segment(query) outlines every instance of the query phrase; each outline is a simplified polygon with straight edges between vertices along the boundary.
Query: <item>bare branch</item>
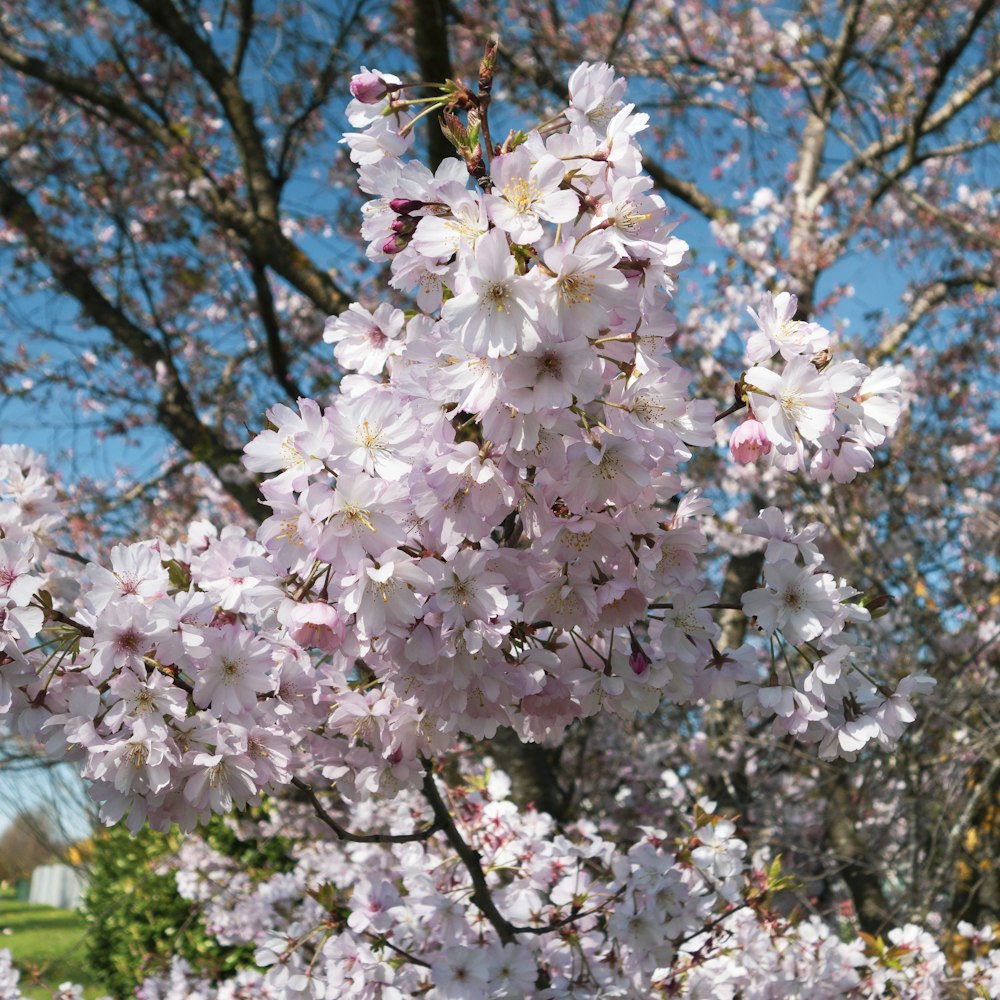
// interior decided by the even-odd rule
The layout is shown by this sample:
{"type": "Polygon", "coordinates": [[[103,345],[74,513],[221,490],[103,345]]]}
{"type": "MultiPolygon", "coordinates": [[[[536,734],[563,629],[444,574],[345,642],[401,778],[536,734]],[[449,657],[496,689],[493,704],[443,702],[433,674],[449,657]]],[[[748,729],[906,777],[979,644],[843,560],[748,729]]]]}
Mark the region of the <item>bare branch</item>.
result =
{"type": "Polygon", "coordinates": [[[863,839],[858,830],[857,813],[848,778],[838,763],[827,794],[827,821],[826,838],[830,848],[841,863],[840,875],[849,890],[860,927],[868,933],[878,934],[893,921],[893,912],[881,888],[880,875],[863,839]]]}
{"type": "Polygon", "coordinates": [[[568,916],[545,925],[536,927],[532,926],[516,927],[511,928],[516,933],[523,933],[539,935],[560,929],[573,923],[583,918],[600,912],[624,895],[627,888],[623,886],[614,893],[601,902],[587,909],[572,913],[568,916]]]}
{"type": "Polygon", "coordinates": [[[240,20],[237,41],[235,46],[230,69],[230,76],[237,80],[241,74],[243,65],[252,33],[254,22],[254,15],[253,0],[239,0],[239,16],[240,20]]]}
{"type": "MultiPolygon", "coordinates": [[[[414,0],[412,7],[415,51],[419,68],[419,79],[430,82],[443,82],[455,76],[450,54],[447,15],[447,6],[444,0],[414,0]]],[[[426,131],[431,166],[435,167],[454,153],[452,146],[434,121],[426,131]]],[[[492,151],[488,149],[487,154],[491,155],[492,151]]]]}
{"type": "MultiPolygon", "coordinates": [[[[933,901],[942,881],[952,877],[954,864],[963,840],[973,821],[975,814],[981,806],[986,795],[994,791],[1000,775],[1000,756],[994,756],[989,769],[966,799],[964,807],[956,818],[947,835],[945,851],[940,861],[935,867],[935,877],[930,880],[923,899],[923,912],[929,912],[933,907],[933,901]]],[[[952,883],[949,887],[953,895],[956,886],[952,883]]]]}
{"type": "Polygon", "coordinates": [[[282,232],[279,222],[264,218],[252,208],[245,208],[218,186],[201,161],[189,148],[187,135],[169,125],[159,122],[134,104],[84,78],[65,72],[42,60],[26,56],[5,43],[0,41],[0,59],[15,69],[48,84],[60,93],[83,102],[88,111],[101,110],[107,114],[101,117],[133,141],[139,140],[135,133],[124,128],[130,124],[149,140],[149,147],[154,156],[170,155],[179,157],[179,164],[190,181],[210,180],[208,216],[248,244],[256,256],[326,313],[335,314],[347,307],[349,297],[326,272],[317,267],[299,247],[282,232]]]}
{"type": "Polygon", "coordinates": [[[803,132],[793,189],[794,205],[789,238],[789,260],[801,312],[806,315],[812,311],[814,292],[818,274],[810,248],[815,243],[816,227],[816,207],[811,198],[823,163],[831,114],[842,94],[841,84],[850,53],[856,40],[859,19],[865,0],[853,0],[846,13],[837,38],[828,54],[818,68],[824,81],[822,93],[817,100],[813,98],[806,82],[801,82],[810,106],[803,132]]]}
{"type": "Polygon", "coordinates": [[[450,812],[437,787],[431,762],[426,762],[422,790],[433,810],[438,827],[445,835],[469,873],[473,885],[472,900],[493,927],[504,944],[512,943],[515,939],[514,926],[502,916],[496,906],[482,869],[480,853],[474,849],[464,840],[453,819],[450,812]]]}
{"type": "MultiPolygon", "coordinates": [[[[848,183],[856,176],[873,165],[883,161],[893,153],[907,145],[910,140],[910,129],[904,127],[855,151],[855,155],[816,186],[812,193],[813,204],[818,206],[826,200],[831,190],[848,183]]],[[[957,90],[934,112],[929,114],[923,122],[918,138],[936,132],[951,121],[975,99],[995,84],[1000,75],[1000,55],[975,73],[961,88],[957,90]]]]}
{"type": "Polygon", "coordinates": [[[184,18],[171,0],[131,0],[149,16],[152,23],[168,36],[189,61],[193,69],[204,79],[215,94],[233,130],[250,193],[251,205],[261,218],[272,223],[278,222],[279,210],[276,185],[268,164],[263,138],[257,127],[253,108],[241,89],[238,82],[225,66],[211,45],[205,41],[194,25],[184,18]]]}
{"type": "Polygon", "coordinates": [[[281,333],[269,281],[265,267],[257,258],[250,256],[251,275],[255,290],[262,324],[264,328],[273,375],[292,400],[306,395],[297,384],[289,371],[287,353],[282,342],[281,333]]]}
{"type": "Polygon", "coordinates": [[[297,776],[293,776],[290,783],[301,791],[312,806],[319,819],[333,831],[339,840],[357,843],[399,844],[426,840],[443,828],[437,819],[431,824],[421,829],[408,834],[355,834],[339,824],[323,806],[312,787],[297,776]]]}
{"type": "Polygon", "coordinates": [[[621,13],[615,33],[608,46],[605,57],[605,61],[609,63],[613,63],[619,46],[627,31],[629,24],[635,5],[635,0],[627,0],[621,13]]]}
{"type": "Polygon", "coordinates": [[[46,264],[63,290],[73,297],[88,318],[108,331],[114,341],[129,351],[136,361],[149,371],[161,392],[156,409],[160,423],[193,457],[206,463],[219,478],[224,487],[248,514],[255,518],[259,517],[256,485],[242,481],[235,481],[223,471],[240,466],[241,451],[229,447],[201,422],[193,402],[169,354],[119,308],[107,299],[62,241],[50,233],[25,196],[0,174],[0,214],[23,235],[26,242],[46,264]]]}
{"type": "Polygon", "coordinates": [[[947,300],[956,290],[980,285],[996,288],[996,279],[988,271],[979,271],[968,274],[955,275],[932,282],[921,289],[911,303],[906,315],[896,322],[882,337],[878,345],[869,352],[866,363],[873,367],[883,362],[894,354],[927,314],[947,300]]]}

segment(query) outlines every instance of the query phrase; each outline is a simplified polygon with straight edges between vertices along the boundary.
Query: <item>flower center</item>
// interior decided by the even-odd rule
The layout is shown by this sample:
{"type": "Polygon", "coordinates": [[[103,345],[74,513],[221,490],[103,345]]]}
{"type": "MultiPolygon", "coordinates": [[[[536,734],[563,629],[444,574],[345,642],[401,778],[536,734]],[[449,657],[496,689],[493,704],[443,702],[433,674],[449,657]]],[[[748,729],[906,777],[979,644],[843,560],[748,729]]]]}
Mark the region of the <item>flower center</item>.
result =
{"type": "Polygon", "coordinates": [[[488,309],[493,310],[501,314],[510,308],[508,304],[508,300],[510,296],[510,289],[508,283],[495,283],[487,286],[481,299],[482,304],[488,309]]]}
{"type": "Polygon", "coordinates": [[[239,676],[241,672],[241,665],[238,661],[228,658],[223,658],[221,664],[222,674],[227,679],[233,679],[239,676]]]}
{"type": "Polygon", "coordinates": [[[575,272],[561,277],[558,282],[558,292],[560,299],[570,307],[590,302],[594,291],[596,276],[592,273],[584,274],[580,272],[575,272]]]}
{"type": "Polygon", "coordinates": [[[372,424],[366,420],[356,428],[355,434],[357,443],[365,450],[373,452],[384,452],[389,450],[383,442],[384,429],[381,423],[372,424]]]}
{"type": "Polygon", "coordinates": [[[804,399],[801,393],[795,390],[787,390],[781,393],[779,401],[781,407],[784,412],[794,423],[805,408],[805,404],[804,399]]]}
{"type": "Polygon", "coordinates": [[[303,463],[303,457],[294,444],[294,439],[292,435],[288,435],[282,441],[279,448],[284,466],[285,470],[293,468],[303,463]]]}
{"type": "Polygon", "coordinates": [[[528,178],[514,178],[506,183],[501,192],[502,197],[509,202],[519,215],[532,214],[534,204],[541,199],[541,192],[537,185],[528,178]]]}

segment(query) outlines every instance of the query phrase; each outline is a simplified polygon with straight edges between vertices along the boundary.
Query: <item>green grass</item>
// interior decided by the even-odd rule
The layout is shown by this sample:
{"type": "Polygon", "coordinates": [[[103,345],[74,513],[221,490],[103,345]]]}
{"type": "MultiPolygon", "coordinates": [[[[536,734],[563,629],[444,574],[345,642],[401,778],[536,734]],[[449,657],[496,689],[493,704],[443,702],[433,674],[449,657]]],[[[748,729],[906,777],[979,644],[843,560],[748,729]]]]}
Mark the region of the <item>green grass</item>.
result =
{"type": "Polygon", "coordinates": [[[20,902],[9,891],[0,893],[0,949],[9,949],[15,964],[21,973],[19,985],[23,993],[34,1000],[51,1000],[52,991],[64,982],[70,981],[86,987],[85,995],[90,1000],[99,997],[104,993],[85,963],[84,954],[85,923],[82,913],[20,902]],[[10,935],[3,932],[10,928],[10,935]]]}

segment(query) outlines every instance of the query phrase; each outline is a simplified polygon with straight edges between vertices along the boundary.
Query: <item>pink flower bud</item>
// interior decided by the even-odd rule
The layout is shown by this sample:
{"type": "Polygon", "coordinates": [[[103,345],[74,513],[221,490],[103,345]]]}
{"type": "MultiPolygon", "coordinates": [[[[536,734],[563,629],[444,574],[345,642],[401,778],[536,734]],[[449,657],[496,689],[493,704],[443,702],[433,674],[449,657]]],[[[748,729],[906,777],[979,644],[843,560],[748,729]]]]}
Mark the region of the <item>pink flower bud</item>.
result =
{"type": "Polygon", "coordinates": [[[764,425],[759,421],[751,417],[743,421],[734,431],[731,437],[729,445],[732,456],[739,464],[755,464],[761,455],[766,455],[771,451],[772,445],[767,435],[764,425]]]}
{"type": "Polygon", "coordinates": [[[382,252],[388,255],[394,255],[404,249],[409,244],[409,238],[397,234],[393,234],[382,245],[382,252]]]}
{"type": "Polygon", "coordinates": [[[390,224],[390,228],[393,233],[399,234],[405,236],[412,235],[415,231],[419,219],[410,217],[401,217],[396,219],[390,224]]]}
{"type": "Polygon", "coordinates": [[[415,211],[425,207],[426,203],[420,200],[404,198],[395,198],[389,201],[389,206],[392,211],[399,215],[408,215],[415,211]]]}
{"type": "Polygon", "coordinates": [[[292,640],[304,648],[316,648],[326,652],[333,652],[340,648],[346,634],[346,627],[335,608],[323,602],[316,602],[309,604],[301,604],[295,607],[291,614],[291,620],[288,624],[289,634],[292,640]]]}
{"type": "Polygon", "coordinates": [[[629,660],[629,664],[634,674],[640,676],[646,672],[650,665],[650,660],[641,649],[637,648],[630,654],[629,660]]]}
{"type": "Polygon", "coordinates": [[[389,89],[385,81],[380,78],[376,73],[369,71],[364,71],[353,76],[349,86],[351,94],[363,104],[374,104],[380,101],[389,93],[389,89]]]}

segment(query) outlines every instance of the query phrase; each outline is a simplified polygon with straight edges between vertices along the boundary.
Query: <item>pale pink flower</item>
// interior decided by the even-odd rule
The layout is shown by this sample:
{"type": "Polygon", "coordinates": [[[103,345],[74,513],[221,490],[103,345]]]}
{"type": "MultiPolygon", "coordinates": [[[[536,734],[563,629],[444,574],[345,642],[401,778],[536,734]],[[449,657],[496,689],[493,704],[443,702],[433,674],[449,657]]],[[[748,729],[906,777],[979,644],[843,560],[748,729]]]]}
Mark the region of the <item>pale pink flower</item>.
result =
{"type": "Polygon", "coordinates": [[[373,314],[357,303],[352,303],[346,311],[327,320],[323,336],[324,341],[336,344],[334,352],[338,364],[343,368],[370,375],[379,375],[389,358],[402,352],[405,341],[405,314],[387,303],[380,304],[373,314]]]}
{"type": "Polygon", "coordinates": [[[778,451],[787,452],[795,450],[797,435],[811,442],[816,442],[831,427],[837,398],[826,378],[805,357],[795,356],[789,361],[781,374],[759,366],[752,367],[745,375],[752,411],[765,426],[769,438],[778,451]]]}
{"type": "Polygon", "coordinates": [[[814,355],[826,348],[830,341],[830,333],[818,324],[794,319],[797,306],[797,297],[787,292],[782,292],[776,296],[765,292],[758,305],[758,310],[748,307],[748,311],[757,324],[758,330],[749,337],[747,345],[747,355],[750,361],[755,364],[770,358],[779,351],[786,360],[801,354],[814,355]]]}
{"type": "Polygon", "coordinates": [[[394,921],[389,911],[399,903],[401,898],[397,888],[387,879],[383,878],[376,881],[362,877],[354,886],[350,900],[350,913],[347,922],[352,931],[358,934],[364,933],[370,929],[378,933],[383,933],[390,929],[394,921]]]}
{"type": "Polygon", "coordinates": [[[217,712],[239,713],[252,711],[257,704],[257,695],[274,689],[270,673],[273,668],[273,658],[268,645],[242,626],[234,624],[218,629],[206,630],[205,639],[209,655],[198,662],[193,698],[196,705],[217,712]]]}
{"type": "Polygon", "coordinates": [[[835,583],[831,574],[817,574],[807,567],[799,567],[790,562],[782,561],[765,565],[765,587],[745,593],[742,600],[743,608],[747,615],[756,619],[758,627],[768,634],[781,630],[786,639],[793,644],[816,639],[835,621],[835,583]]]}
{"type": "Polygon", "coordinates": [[[196,809],[224,813],[235,807],[243,809],[260,801],[258,785],[252,760],[248,754],[246,731],[240,727],[220,727],[215,754],[205,751],[197,753],[185,760],[189,774],[183,788],[184,798],[196,809]]]}
{"type": "Polygon", "coordinates": [[[346,632],[346,626],[334,606],[322,601],[306,603],[289,602],[280,607],[277,618],[287,627],[291,640],[305,648],[317,648],[325,652],[335,652],[343,643],[346,632]]]}
{"type": "Polygon", "coordinates": [[[446,206],[450,214],[444,215],[429,214],[421,217],[411,241],[412,248],[422,256],[434,260],[447,260],[463,249],[468,252],[474,251],[481,237],[487,233],[489,226],[485,205],[478,194],[467,190],[463,184],[451,183],[443,186],[437,199],[446,206]]]}
{"type": "Polygon", "coordinates": [[[340,141],[349,146],[351,161],[361,166],[378,164],[384,158],[397,158],[407,150],[413,141],[413,131],[401,134],[401,126],[392,117],[384,119],[380,118],[373,121],[361,132],[345,133],[340,141]]]}
{"type": "Polygon", "coordinates": [[[533,349],[540,341],[536,325],[538,320],[538,288],[530,276],[516,276],[515,263],[502,230],[494,229],[479,239],[476,250],[458,275],[457,294],[442,306],[442,317],[470,352],[491,357],[507,355],[518,349],[533,349]]]}
{"type": "Polygon", "coordinates": [[[465,549],[461,551],[447,564],[434,559],[423,560],[423,566],[434,580],[436,591],[428,606],[442,612],[442,623],[445,628],[460,628],[472,620],[494,621],[506,614],[510,601],[505,592],[506,577],[499,573],[489,571],[490,553],[465,549]]]}
{"type": "MultiPolygon", "coordinates": [[[[382,100],[389,92],[389,87],[384,79],[376,72],[367,70],[363,68],[361,72],[352,76],[349,86],[350,91],[353,97],[363,104],[374,104],[382,100]]],[[[391,89],[398,89],[398,85],[394,84],[391,89]]]]}
{"type": "Polygon", "coordinates": [[[580,64],[571,74],[568,84],[570,107],[566,110],[567,118],[575,124],[587,124],[599,130],[603,130],[617,111],[627,87],[626,79],[615,75],[614,68],[604,62],[580,64]]]}
{"type": "Polygon", "coordinates": [[[498,394],[501,399],[524,412],[559,409],[570,406],[575,399],[580,404],[588,402],[597,395],[601,384],[600,374],[596,369],[593,349],[584,339],[566,342],[552,342],[544,344],[529,352],[521,352],[504,368],[498,394]]]}
{"type": "MultiPolygon", "coordinates": [[[[649,256],[650,252],[665,253],[670,242],[669,228],[662,225],[666,210],[663,199],[644,193],[652,187],[652,182],[646,177],[620,177],[614,181],[610,194],[600,202],[594,216],[595,224],[602,224],[607,238],[615,250],[623,257],[628,257],[630,248],[634,250],[634,256],[649,256]]],[[[679,241],[679,247],[686,251],[687,245],[679,241]]]]}
{"type": "Polygon", "coordinates": [[[863,414],[858,432],[862,440],[871,447],[882,444],[899,420],[903,405],[903,398],[900,376],[893,366],[881,366],[870,373],[861,384],[856,398],[861,407],[863,414]]]}
{"type": "Polygon", "coordinates": [[[607,436],[600,446],[581,442],[572,444],[567,452],[566,491],[565,500],[572,511],[580,513],[589,506],[597,510],[609,502],[621,507],[634,501],[651,480],[650,472],[646,464],[646,451],[636,442],[607,436]]]}
{"type": "Polygon", "coordinates": [[[368,392],[363,397],[344,402],[334,410],[331,420],[335,441],[331,449],[332,456],[345,459],[355,468],[385,480],[395,481],[403,478],[411,469],[411,458],[417,458],[421,425],[401,403],[396,391],[388,390],[368,392]]]}
{"type": "Polygon", "coordinates": [[[492,192],[486,196],[486,205],[491,221],[519,244],[534,243],[543,235],[542,220],[557,223],[567,223],[575,218],[579,210],[579,199],[573,191],[560,189],[565,173],[565,165],[554,156],[544,156],[532,165],[529,151],[522,146],[510,153],[495,158],[491,166],[492,192]]]}
{"type": "Polygon", "coordinates": [[[544,252],[542,261],[555,274],[545,280],[542,294],[551,314],[558,318],[553,332],[565,339],[592,336],[603,326],[607,325],[611,311],[621,304],[628,289],[627,279],[616,266],[620,257],[599,232],[581,241],[566,240],[544,252]]]}
{"type": "Polygon", "coordinates": [[[834,448],[821,447],[816,452],[810,464],[810,475],[817,482],[825,482],[832,477],[837,483],[848,483],[853,481],[859,473],[868,472],[874,467],[874,458],[871,453],[864,445],[849,437],[844,437],[839,440],[834,448]]]}
{"type": "Polygon", "coordinates": [[[29,555],[30,543],[27,537],[18,542],[5,538],[0,540],[0,599],[7,597],[14,605],[25,607],[42,584],[42,578],[29,573],[31,562],[29,555]]]}
{"type": "Polygon", "coordinates": [[[910,699],[914,696],[929,693],[937,683],[934,679],[925,674],[915,674],[904,677],[898,684],[895,691],[871,713],[879,725],[888,742],[894,742],[898,740],[906,726],[915,720],[916,712],[910,699]]]}
{"type": "Polygon", "coordinates": [[[89,674],[97,681],[104,681],[115,671],[125,668],[131,669],[141,676],[145,676],[144,656],[150,652],[155,640],[156,633],[162,629],[162,623],[155,621],[146,606],[133,598],[126,598],[107,605],[94,621],[94,633],[90,649],[91,659],[87,669],[89,674]]]}
{"type": "Polygon", "coordinates": [[[385,106],[382,102],[389,92],[398,90],[402,84],[400,78],[392,74],[385,73],[362,66],[361,72],[353,77],[350,86],[351,92],[354,99],[347,107],[347,119],[354,128],[366,129],[375,124],[381,124],[384,120],[382,114],[385,106]],[[378,97],[374,97],[373,81],[377,81],[383,93],[378,97]],[[368,100],[362,100],[361,96],[354,93],[354,80],[358,80],[358,88],[368,100]]]}
{"type": "Polygon", "coordinates": [[[329,423],[317,403],[311,399],[301,398],[298,402],[299,414],[282,404],[278,404],[268,410],[266,416],[270,427],[253,438],[244,448],[244,464],[250,471],[260,473],[281,472],[270,481],[279,488],[290,492],[303,490],[310,477],[322,471],[332,443],[329,423]]]}
{"type": "Polygon", "coordinates": [[[315,552],[317,558],[330,563],[335,561],[351,566],[355,565],[366,555],[377,557],[385,550],[404,543],[406,536],[400,524],[408,505],[404,502],[405,488],[376,479],[365,474],[345,471],[338,477],[336,490],[331,494],[328,487],[319,482],[309,489],[309,498],[313,509],[324,524],[315,552]]]}
{"type": "Polygon", "coordinates": [[[88,747],[90,759],[84,771],[85,777],[110,782],[121,795],[140,795],[159,792],[171,782],[171,765],[175,762],[173,753],[166,740],[166,731],[156,728],[150,729],[142,719],[132,720],[130,733],[123,733],[121,737],[88,747]]]}
{"type": "Polygon", "coordinates": [[[165,593],[169,585],[169,574],[162,564],[162,557],[157,544],[153,542],[141,542],[131,545],[116,545],[111,552],[111,571],[95,563],[89,563],[84,571],[84,587],[88,606],[98,615],[111,602],[132,596],[144,601],[153,599],[165,593]]]}
{"type": "Polygon", "coordinates": [[[762,423],[752,417],[748,417],[737,426],[730,439],[729,446],[732,457],[740,464],[753,464],[763,455],[767,455],[771,450],[772,445],[767,436],[766,429],[762,423]]]}
{"type": "Polygon", "coordinates": [[[417,593],[428,594],[433,588],[432,580],[426,572],[417,566],[412,558],[397,550],[389,550],[380,556],[378,565],[365,558],[357,573],[343,580],[344,592],[342,601],[345,612],[356,615],[355,626],[360,637],[367,640],[380,636],[387,630],[398,633],[417,618],[424,600],[417,593]]]}

